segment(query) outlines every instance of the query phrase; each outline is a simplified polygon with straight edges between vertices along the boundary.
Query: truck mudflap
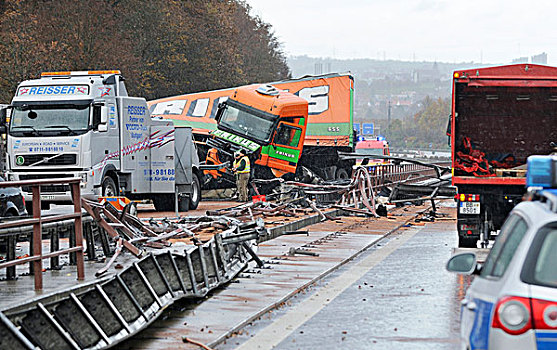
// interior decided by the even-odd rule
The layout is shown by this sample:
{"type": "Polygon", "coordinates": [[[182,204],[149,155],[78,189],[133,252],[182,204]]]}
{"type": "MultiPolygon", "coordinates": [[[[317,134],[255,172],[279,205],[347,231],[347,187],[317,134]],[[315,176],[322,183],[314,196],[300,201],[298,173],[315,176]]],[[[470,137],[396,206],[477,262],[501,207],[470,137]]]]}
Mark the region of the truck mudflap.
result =
{"type": "Polygon", "coordinates": [[[458,241],[458,247],[465,248],[477,248],[477,243],[480,239],[482,230],[483,230],[483,225],[480,219],[480,215],[467,216],[463,219],[461,215],[457,215],[458,217],[457,221],[458,241]]]}

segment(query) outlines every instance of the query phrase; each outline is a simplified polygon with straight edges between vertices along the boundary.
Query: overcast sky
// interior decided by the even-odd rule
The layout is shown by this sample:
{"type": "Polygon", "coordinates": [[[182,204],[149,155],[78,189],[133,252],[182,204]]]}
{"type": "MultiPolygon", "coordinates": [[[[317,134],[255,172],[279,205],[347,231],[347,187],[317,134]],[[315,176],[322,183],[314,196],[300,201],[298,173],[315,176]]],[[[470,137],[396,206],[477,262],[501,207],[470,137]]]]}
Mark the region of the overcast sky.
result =
{"type": "Polygon", "coordinates": [[[287,55],[307,55],[312,57],[393,59],[422,61],[508,63],[514,58],[534,55],[544,52],[548,53],[548,64],[557,65],[557,0],[532,0],[528,1],[506,0],[245,0],[252,8],[252,14],[258,15],[266,22],[271,24],[287,55]]]}

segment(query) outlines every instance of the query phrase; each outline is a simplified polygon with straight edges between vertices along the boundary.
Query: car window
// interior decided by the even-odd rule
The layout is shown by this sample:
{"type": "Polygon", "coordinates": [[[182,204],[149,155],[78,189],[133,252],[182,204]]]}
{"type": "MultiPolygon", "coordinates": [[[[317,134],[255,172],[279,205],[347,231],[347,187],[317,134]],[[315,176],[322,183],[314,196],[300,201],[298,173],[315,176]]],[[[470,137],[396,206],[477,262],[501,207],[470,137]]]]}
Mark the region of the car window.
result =
{"type": "Polygon", "coordinates": [[[552,230],[546,237],[540,250],[534,271],[534,278],[538,281],[544,284],[548,284],[557,287],[557,230],[552,230]]]}
{"type": "Polygon", "coordinates": [[[521,274],[521,279],[527,283],[557,288],[557,227],[554,225],[542,228],[538,233],[528,253],[523,270],[521,274]]]}
{"type": "Polygon", "coordinates": [[[518,216],[514,215],[510,215],[504,223],[500,231],[500,233],[496,239],[494,244],[489,254],[488,255],[481,271],[481,276],[485,277],[486,276],[490,275],[494,265],[494,263],[499,255],[502,247],[507,236],[518,219],[518,216]]]}
{"type": "Polygon", "coordinates": [[[518,216],[512,215],[505,223],[501,231],[501,235],[497,239],[490,253],[482,270],[481,276],[501,277],[505,272],[512,259],[517,248],[528,229],[528,226],[524,220],[518,216]]]}

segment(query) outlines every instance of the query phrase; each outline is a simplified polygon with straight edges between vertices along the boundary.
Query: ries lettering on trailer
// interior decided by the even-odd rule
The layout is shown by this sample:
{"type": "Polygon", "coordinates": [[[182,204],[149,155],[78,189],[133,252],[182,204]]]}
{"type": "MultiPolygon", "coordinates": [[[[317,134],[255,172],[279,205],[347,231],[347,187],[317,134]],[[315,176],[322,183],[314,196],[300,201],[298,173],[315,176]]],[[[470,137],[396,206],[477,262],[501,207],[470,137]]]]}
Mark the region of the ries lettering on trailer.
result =
{"type": "Polygon", "coordinates": [[[260,145],[256,143],[242,137],[235,135],[229,133],[221,130],[215,130],[214,132],[213,130],[213,135],[224,139],[242,146],[247,148],[252,151],[257,151],[260,147],[260,145]]]}
{"type": "Polygon", "coordinates": [[[62,86],[37,86],[19,87],[17,96],[46,95],[89,95],[89,88],[86,86],[78,86],[64,85],[62,86]]]}

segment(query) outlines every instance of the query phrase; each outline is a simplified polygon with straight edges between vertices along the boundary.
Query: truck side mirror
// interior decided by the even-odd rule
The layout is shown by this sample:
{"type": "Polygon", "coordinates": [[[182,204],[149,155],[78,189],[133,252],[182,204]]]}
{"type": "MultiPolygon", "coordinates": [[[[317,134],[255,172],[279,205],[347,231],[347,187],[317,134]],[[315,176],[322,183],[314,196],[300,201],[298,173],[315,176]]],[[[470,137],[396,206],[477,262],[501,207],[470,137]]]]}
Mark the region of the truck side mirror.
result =
{"type": "Polygon", "coordinates": [[[7,114],[7,109],[6,107],[2,107],[1,109],[0,107],[0,134],[5,134],[7,130],[7,125],[6,127],[7,118],[6,120],[7,114]]]}
{"type": "Polygon", "coordinates": [[[1,107],[0,110],[0,124],[4,125],[5,124],[7,120],[6,121],[7,115],[7,107],[1,107]]]}
{"type": "Polygon", "coordinates": [[[215,120],[218,122],[219,122],[225,109],[226,109],[226,104],[223,102],[218,103],[217,112],[215,116],[215,120]]]}
{"type": "Polygon", "coordinates": [[[108,118],[108,107],[103,105],[103,106],[99,107],[101,108],[100,113],[101,111],[100,119],[100,123],[98,126],[98,131],[101,132],[106,132],[108,129],[108,124],[107,126],[108,118]]]}
{"type": "Polygon", "coordinates": [[[107,124],[108,120],[108,110],[107,106],[103,106],[105,105],[101,106],[101,121],[100,119],[101,124],[107,124]]]}

